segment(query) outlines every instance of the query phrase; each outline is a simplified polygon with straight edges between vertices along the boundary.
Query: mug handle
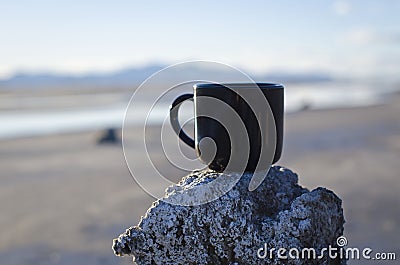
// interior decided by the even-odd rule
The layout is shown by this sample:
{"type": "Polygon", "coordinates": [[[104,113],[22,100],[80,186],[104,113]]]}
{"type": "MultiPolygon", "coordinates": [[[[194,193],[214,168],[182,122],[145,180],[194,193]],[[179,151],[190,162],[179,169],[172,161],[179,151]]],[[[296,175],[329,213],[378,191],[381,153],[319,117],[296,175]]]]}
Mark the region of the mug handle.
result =
{"type": "Polygon", "coordinates": [[[194,149],[195,147],[195,141],[188,136],[183,130],[180,124],[179,123],[178,116],[179,108],[184,101],[189,100],[193,101],[194,94],[184,94],[175,99],[170,107],[170,122],[174,131],[179,137],[182,141],[194,149]]]}

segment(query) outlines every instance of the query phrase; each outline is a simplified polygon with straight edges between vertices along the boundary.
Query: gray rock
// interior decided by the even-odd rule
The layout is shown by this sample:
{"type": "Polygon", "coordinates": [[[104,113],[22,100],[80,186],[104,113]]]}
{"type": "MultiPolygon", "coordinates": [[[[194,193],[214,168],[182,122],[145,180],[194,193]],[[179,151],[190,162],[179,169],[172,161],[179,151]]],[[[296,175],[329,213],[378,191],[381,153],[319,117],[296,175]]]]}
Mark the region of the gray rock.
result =
{"type": "MultiPolygon", "coordinates": [[[[274,250],[272,257],[268,254],[272,248],[296,249],[300,251],[304,248],[315,248],[318,256],[322,248],[336,245],[336,239],[343,234],[344,217],[340,199],[331,191],[320,187],[310,192],[297,184],[298,178],[295,173],[282,167],[274,166],[270,170],[262,184],[253,192],[248,191],[251,174],[244,174],[230,191],[210,203],[193,206],[182,206],[173,203],[179,201],[195,187],[199,187],[216,179],[220,174],[209,171],[197,171],[183,178],[180,183],[168,188],[164,200],[155,201],[138,225],[128,229],[113,242],[113,249],[116,255],[132,255],[138,264],[328,264],[345,264],[344,260],[329,260],[326,254],[322,259],[280,259],[274,250]]],[[[192,196],[199,196],[198,193],[185,197],[185,201],[192,196]]]]}

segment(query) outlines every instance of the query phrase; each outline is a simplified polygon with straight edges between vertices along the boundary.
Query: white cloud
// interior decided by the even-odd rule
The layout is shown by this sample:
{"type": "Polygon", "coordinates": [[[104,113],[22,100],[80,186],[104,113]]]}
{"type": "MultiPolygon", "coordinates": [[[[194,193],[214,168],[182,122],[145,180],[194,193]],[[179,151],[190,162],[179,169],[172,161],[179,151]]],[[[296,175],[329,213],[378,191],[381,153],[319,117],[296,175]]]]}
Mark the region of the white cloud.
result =
{"type": "Polygon", "coordinates": [[[379,32],[370,28],[358,28],[350,30],[341,37],[348,43],[358,45],[380,44],[387,45],[398,45],[400,42],[400,32],[379,32]]]}
{"type": "Polygon", "coordinates": [[[376,33],[369,29],[356,29],[347,33],[347,39],[350,43],[355,44],[361,45],[368,44],[376,40],[376,33]]]}

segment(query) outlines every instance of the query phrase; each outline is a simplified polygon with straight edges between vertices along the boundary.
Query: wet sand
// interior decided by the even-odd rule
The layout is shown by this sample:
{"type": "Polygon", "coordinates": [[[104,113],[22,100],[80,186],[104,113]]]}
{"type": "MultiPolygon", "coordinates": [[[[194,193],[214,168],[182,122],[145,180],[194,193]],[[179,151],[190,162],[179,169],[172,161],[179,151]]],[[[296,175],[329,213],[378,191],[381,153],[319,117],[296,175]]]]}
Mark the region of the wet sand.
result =
{"type": "MultiPolygon", "coordinates": [[[[112,239],[129,226],[136,225],[154,199],[148,195],[133,180],[126,165],[120,145],[97,145],[96,140],[100,132],[88,132],[3,141],[0,142],[0,167],[1,171],[0,186],[0,264],[131,264],[131,258],[114,257],[111,249],[112,239]]],[[[288,167],[299,174],[300,183],[310,189],[321,186],[331,189],[343,200],[346,221],[345,234],[351,247],[370,247],[376,251],[395,252],[400,259],[400,192],[400,96],[394,96],[387,104],[369,107],[323,110],[310,110],[286,115],[284,150],[279,164],[288,167]]],[[[180,177],[174,170],[164,172],[176,180],[180,177]]],[[[347,264],[367,264],[372,262],[350,261],[347,264]]],[[[130,135],[134,138],[138,128],[131,128],[130,135]]],[[[160,190],[166,188],[155,183],[155,187],[160,190]]],[[[380,264],[396,264],[396,262],[380,262],[380,264]]],[[[167,162],[160,157],[160,166],[167,162]]],[[[138,151],[137,157],[146,155],[138,151]]],[[[155,139],[153,145],[157,148],[155,139]]]]}

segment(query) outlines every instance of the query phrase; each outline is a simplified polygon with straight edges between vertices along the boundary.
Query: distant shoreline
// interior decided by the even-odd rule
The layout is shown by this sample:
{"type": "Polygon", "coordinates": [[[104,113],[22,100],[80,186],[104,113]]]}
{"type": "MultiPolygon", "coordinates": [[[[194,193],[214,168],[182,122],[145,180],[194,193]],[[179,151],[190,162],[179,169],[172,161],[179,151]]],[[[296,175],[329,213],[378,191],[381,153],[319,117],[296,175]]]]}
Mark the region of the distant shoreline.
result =
{"type": "MultiPolygon", "coordinates": [[[[38,110],[30,111],[26,110],[20,111],[17,110],[4,112],[0,112],[0,121],[4,129],[0,133],[0,141],[55,135],[102,131],[108,128],[122,129],[123,120],[127,106],[123,104],[104,107],[94,107],[83,109],[70,109],[44,110],[38,110]]],[[[324,108],[315,108],[311,107],[303,110],[287,111],[285,113],[290,116],[306,112],[321,112],[372,107],[381,105],[385,105],[390,98],[388,98],[383,101],[370,104],[347,106],[328,106],[324,108]]],[[[165,117],[157,117],[157,120],[149,120],[147,126],[160,125],[165,117]]],[[[140,125],[143,118],[139,117],[137,120],[129,119],[134,121],[128,127],[136,127],[140,125]]],[[[168,116],[168,105],[165,105],[165,115],[168,116]]]]}
{"type": "MultiPolygon", "coordinates": [[[[0,93],[0,122],[3,128],[0,132],[0,140],[24,138],[45,135],[51,135],[65,133],[72,133],[103,130],[107,128],[121,128],[128,103],[132,95],[126,92],[110,92],[90,93],[49,94],[45,93],[22,95],[18,93],[5,95],[0,93]]],[[[285,91],[285,112],[290,115],[298,112],[367,107],[385,104],[393,97],[398,97],[400,93],[388,87],[383,91],[357,85],[353,87],[342,86],[338,84],[332,84],[324,87],[317,84],[304,84],[297,86],[289,86],[285,91]]],[[[129,118],[128,126],[136,126],[141,125],[148,114],[153,102],[146,102],[147,93],[135,108],[134,115],[129,118]]],[[[151,124],[161,124],[168,116],[170,101],[164,100],[159,102],[155,111],[147,121],[151,124]]],[[[148,92],[149,97],[154,94],[158,95],[158,90],[148,92]]],[[[187,119],[193,114],[187,113],[187,119]]]]}

